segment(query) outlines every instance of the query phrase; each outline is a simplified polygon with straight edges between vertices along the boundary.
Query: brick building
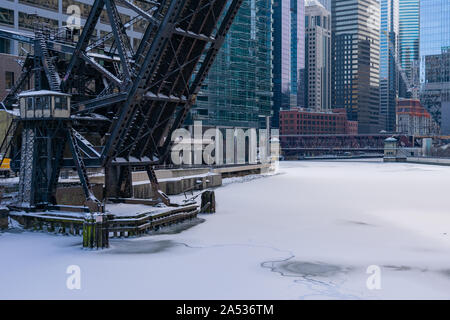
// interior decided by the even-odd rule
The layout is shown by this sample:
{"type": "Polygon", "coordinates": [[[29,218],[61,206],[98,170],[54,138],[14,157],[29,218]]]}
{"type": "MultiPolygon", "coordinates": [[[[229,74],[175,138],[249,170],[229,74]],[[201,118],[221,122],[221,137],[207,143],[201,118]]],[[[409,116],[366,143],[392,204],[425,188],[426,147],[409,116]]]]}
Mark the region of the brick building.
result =
{"type": "Polygon", "coordinates": [[[0,53],[0,79],[3,79],[0,82],[0,102],[9,91],[10,88],[14,85],[15,81],[19,78],[21,71],[21,67],[16,60],[19,58],[14,55],[0,53]]]}
{"type": "Polygon", "coordinates": [[[293,108],[290,110],[284,110],[280,111],[280,134],[283,135],[290,134],[294,135],[313,134],[358,134],[358,123],[355,121],[348,121],[345,109],[334,109],[333,112],[323,112],[311,111],[301,108],[293,108]]]}
{"type": "MultiPolygon", "coordinates": [[[[16,60],[19,58],[14,55],[0,53],[0,100],[1,102],[20,75],[21,71],[21,67],[16,60]]],[[[2,141],[6,133],[10,123],[11,117],[9,114],[4,111],[2,107],[0,107],[0,141],[2,141]]]]}
{"type": "Polygon", "coordinates": [[[430,113],[421,105],[420,100],[414,99],[399,99],[397,104],[396,121],[397,128],[397,132],[412,135],[427,135],[433,133],[433,122],[430,113]]]}

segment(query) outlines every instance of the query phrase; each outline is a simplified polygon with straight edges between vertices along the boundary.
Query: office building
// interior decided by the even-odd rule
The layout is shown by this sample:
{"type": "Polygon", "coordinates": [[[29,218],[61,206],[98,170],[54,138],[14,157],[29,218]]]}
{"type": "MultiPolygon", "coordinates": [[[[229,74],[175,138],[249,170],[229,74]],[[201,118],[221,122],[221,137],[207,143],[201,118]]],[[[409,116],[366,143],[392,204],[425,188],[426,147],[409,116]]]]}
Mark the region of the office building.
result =
{"type": "Polygon", "coordinates": [[[325,9],[325,7],[316,0],[306,0],[305,5],[305,32],[306,36],[305,47],[305,56],[306,60],[305,67],[306,72],[305,106],[309,109],[313,109],[317,111],[328,111],[331,107],[331,13],[325,9]]]}
{"type": "Polygon", "coordinates": [[[390,132],[394,132],[396,128],[396,103],[398,95],[399,81],[399,72],[397,64],[400,62],[399,57],[399,0],[381,0],[381,19],[380,42],[380,129],[390,132]]]}
{"type": "Polygon", "coordinates": [[[333,108],[346,108],[349,120],[358,122],[359,133],[379,133],[379,87],[380,21],[380,3],[375,0],[352,0],[346,1],[332,0],[332,11],[332,104],[333,108]]]}
{"type": "Polygon", "coordinates": [[[280,111],[280,135],[336,135],[343,134],[354,135],[358,133],[358,126],[356,121],[349,121],[347,118],[347,114],[345,109],[336,109],[331,112],[313,111],[302,108],[291,108],[293,109],[280,111]]]}
{"type": "Polygon", "coordinates": [[[420,1],[420,72],[421,90],[420,97],[422,105],[430,112],[433,118],[441,127],[441,134],[450,134],[450,123],[442,123],[450,121],[450,117],[442,117],[450,112],[444,109],[450,107],[450,77],[449,73],[450,59],[450,26],[449,22],[450,10],[450,2],[446,0],[420,1]]]}
{"type": "Polygon", "coordinates": [[[272,125],[277,128],[279,124],[279,111],[304,104],[304,98],[305,56],[304,52],[305,48],[304,21],[304,1],[290,0],[274,0],[273,7],[273,46],[274,50],[273,55],[273,110],[272,125]]]}
{"type": "Polygon", "coordinates": [[[399,80],[399,97],[404,98],[415,96],[417,96],[417,91],[419,87],[419,47],[420,25],[420,0],[399,0],[399,57],[401,67],[404,73],[399,80]]]}
{"type": "Polygon", "coordinates": [[[227,35],[226,40],[218,54],[198,95],[197,100],[185,124],[189,125],[196,121],[202,121],[204,127],[225,127],[258,128],[265,127],[266,117],[271,115],[272,103],[272,39],[271,0],[245,0],[242,5],[227,35]]]}

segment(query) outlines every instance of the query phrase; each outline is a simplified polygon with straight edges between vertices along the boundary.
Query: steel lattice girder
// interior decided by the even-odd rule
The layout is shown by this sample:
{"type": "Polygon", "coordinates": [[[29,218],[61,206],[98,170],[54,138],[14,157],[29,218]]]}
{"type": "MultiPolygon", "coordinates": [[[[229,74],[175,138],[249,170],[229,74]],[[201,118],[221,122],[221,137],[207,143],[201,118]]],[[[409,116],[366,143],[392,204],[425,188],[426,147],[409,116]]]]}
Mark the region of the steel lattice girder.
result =
{"type": "MultiPolygon", "coordinates": [[[[163,162],[170,146],[170,136],[173,131],[181,126],[212,63],[222,44],[234,18],[243,0],[185,0],[159,1],[156,9],[151,10],[153,19],[149,22],[140,44],[133,57],[130,48],[123,43],[117,43],[115,52],[109,60],[104,58],[102,66],[95,62],[96,55],[90,55],[89,41],[100,14],[102,8],[106,8],[111,19],[116,19],[114,13],[115,4],[113,0],[96,0],[67,68],[61,85],[66,92],[76,92],[75,84],[79,79],[87,83],[92,69],[107,79],[110,87],[119,89],[107,94],[98,91],[92,99],[80,99],[72,112],[88,117],[93,114],[104,116],[110,120],[110,126],[101,132],[104,142],[99,163],[103,166],[109,163],[152,164],[163,162]],[[115,72],[110,66],[115,63],[121,65],[120,72],[115,72]]],[[[118,38],[123,39],[126,31],[121,20],[111,24],[116,42],[118,38]]],[[[83,130],[77,130],[82,134],[83,130]]]]}
{"type": "Polygon", "coordinates": [[[224,18],[220,28],[214,32],[221,15],[227,4],[226,0],[213,0],[193,1],[180,0],[172,2],[164,19],[161,24],[143,63],[139,73],[130,90],[126,101],[122,107],[117,120],[112,126],[109,139],[102,155],[104,163],[118,158],[127,159],[140,159],[144,157],[157,161],[162,161],[166,153],[164,149],[168,147],[166,140],[170,139],[170,133],[181,125],[187,111],[192,104],[201,82],[221,45],[232,21],[242,1],[235,0],[228,8],[228,13],[224,18]],[[197,65],[206,50],[206,56],[193,81],[190,79],[197,65]]]}
{"type": "MultiPolygon", "coordinates": [[[[50,202],[61,167],[77,168],[82,179],[87,168],[118,166],[148,166],[164,162],[170,148],[172,132],[181,126],[219,50],[243,0],[171,0],[145,1],[145,5],[138,5],[140,1],[119,0],[139,15],[128,21],[122,21],[116,7],[116,0],[95,0],[78,41],[74,43],[41,30],[33,36],[27,35],[29,42],[40,47],[25,59],[24,71],[31,70],[34,76],[35,90],[50,90],[68,93],[72,96],[71,117],[67,121],[68,136],[62,136],[48,145],[53,148],[48,152],[55,157],[53,172],[47,170],[42,177],[46,176],[47,198],[38,201],[50,202]],[[131,46],[126,33],[129,25],[146,20],[146,27],[136,53],[131,46]],[[98,40],[92,36],[104,9],[109,18],[112,31],[98,40]],[[68,140],[76,157],[62,159],[62,151],[68,140]],[[89,142],[94,136],[96,143],[89,142]]],[[[17,101],[17,95],[22,89],[22,84],[17,84],[17,90],[5,100],[6,108],[11,110],[17,101]]],[[[11,147],[19,155],[21,137],[25,132],[16,129],[17,145],[11,147]]],[[[85,193],[89,197],[87,175],[84,183],[85,193]]],[[[11,34],[12,38],[21,38],[16,34],[11,34]]],[[[30,78],[31,72],[22,78],[30,78]]],[[[54,121],[49,119],[50,128],[54,121]]]]}

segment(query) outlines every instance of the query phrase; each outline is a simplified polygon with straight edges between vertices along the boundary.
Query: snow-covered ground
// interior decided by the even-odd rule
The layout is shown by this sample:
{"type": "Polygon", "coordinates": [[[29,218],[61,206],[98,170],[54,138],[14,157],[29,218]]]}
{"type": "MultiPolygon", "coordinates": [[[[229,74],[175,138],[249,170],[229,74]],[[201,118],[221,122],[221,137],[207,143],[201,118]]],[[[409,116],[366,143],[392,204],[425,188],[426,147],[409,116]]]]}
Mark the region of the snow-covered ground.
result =
{"type": "Polygon", "coordinates": [[[110,298],[194,299],[331,299],[450,298],[450,208],[449,203],[450,167],[429,166],[410,164],[386,164],[373,161],[283,162],[278,174],[270,177],[226,180],[224,186],[216,190],[218,214],[202,216],[206,221],[181,232],[164,234],[134,239],[112,241],[112,248],[104,251],[87,251],[80,249],[81,238],[19,231],[0,232],[0,299],[27,298],[95,299],[110,298]],[[67,269],[71,265],[78,265],[81,271],[81,290],[69,290],[66,285],[67,269]],[[380,267],[380,290],[369,290],[365,282],[371,275],[366,273],[368,267],[373,265],[380,267]]]}

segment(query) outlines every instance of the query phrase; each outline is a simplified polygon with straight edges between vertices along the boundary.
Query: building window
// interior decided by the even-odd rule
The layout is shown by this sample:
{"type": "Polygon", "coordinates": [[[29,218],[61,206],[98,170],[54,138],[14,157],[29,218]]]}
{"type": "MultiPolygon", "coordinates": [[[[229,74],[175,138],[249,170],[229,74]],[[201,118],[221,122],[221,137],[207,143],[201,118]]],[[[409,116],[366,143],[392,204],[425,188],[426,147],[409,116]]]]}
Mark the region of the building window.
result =
{"type": "Polygon", "coordinates": [[[66,97],[59,97],[57,96],[53,99],[55,99],[55,109],[64,110],[68,110],[68,106],[67,99],[66,97]]]}
{"type": "Polygon", "coordinates": [[[27,100],[27,110],[30,111],[34,110],[34,98],[32,97],[28,97],[27,100]]]}
{"type": "Polygon", "coordinates": [[[7,9],[3,8],[0,8],[0,24],[3,24],[10,25],[14,26],[14,11],[12,10],[7,9]]]}
{"type": "Polygon", "coordinates": [[[36,15],[37,14],[28,14],[23,12],[19,12],[19,28],[26,29],[33,29],[33,25],[36,23],[44,24],[49,26],[53,28],[58,28],[58,20],[56,20],[36,15]]]}
{"type": "Polygon", "coordinates": [[[13,87],[14,83],[14,72],[6,71],[5,74],[5,89],[11,89],[13,87]]]}
{"type": "Polygon", "coordinates": [[[11,41],[7,39],[1,38],[0,39],[0,53],[12,54],[11,53],[11,41]]]}
{"type": "Polygon", "coordinates": [[[58,11],[58,0],[48,0],[44,1],[40,0],[20,0],[19,3],[22,3],[31,5],[36,6],[42,8],[48,9],[54,11],[58,11]]]}

